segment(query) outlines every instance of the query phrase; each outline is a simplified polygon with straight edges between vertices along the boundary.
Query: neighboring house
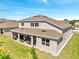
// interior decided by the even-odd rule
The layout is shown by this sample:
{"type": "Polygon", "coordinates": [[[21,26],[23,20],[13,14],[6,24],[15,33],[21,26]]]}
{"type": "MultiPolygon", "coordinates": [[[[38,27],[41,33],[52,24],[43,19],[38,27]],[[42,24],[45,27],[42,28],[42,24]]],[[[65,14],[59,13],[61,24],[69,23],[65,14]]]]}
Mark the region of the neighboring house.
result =
{"type": "Polygon", "coordinates": [[[17,28],[18,28],[18,22],[13,20],[3,20],[5,21],[1,21],[0,24],[0,34],[10,34],[11,33],[10,30],[17,28]]]}
{"type": "Polygon", "coordinates": [[[38,49],[49,53],[55,56],[59,55],[60,51],[62,50],[69,40],[71,38],[72,34],[72,28],[70,24],[64,21],[58,21],[53,19],[46,16],[41,15],[37,15],[37,16],[30,17],[25,19],[22,19],[22,21],[19,21],[19,28],[12,30],[11,29],[12,34],[12,38],[17,41],[19,41],[27,44],[31,46],[33,46],[38,49]]]}
{"type": "Polygon", "coordinates": [[[79,31],[79,21],[75,23],[75,29],[77,30],[78,29],[79,31]]]}

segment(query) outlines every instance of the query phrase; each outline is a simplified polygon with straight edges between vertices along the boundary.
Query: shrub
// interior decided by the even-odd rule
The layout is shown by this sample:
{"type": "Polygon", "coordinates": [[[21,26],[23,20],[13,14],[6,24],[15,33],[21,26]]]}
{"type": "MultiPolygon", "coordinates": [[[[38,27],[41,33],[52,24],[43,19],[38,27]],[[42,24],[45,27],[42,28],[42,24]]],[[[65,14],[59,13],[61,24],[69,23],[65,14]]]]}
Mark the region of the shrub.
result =
{"type": "Polygon", "coordinates": [[[32,46],[31,51],[32,59],[38,59],[37,55],[34,48],[32,46]]]}
{"type": "Polygon", "coordinates": [[[6,50],[2,48],[3,44],[3,42],[0,42],[0,59],[11,59],[9,54],[8,51],[4,51],[6,50]]]}

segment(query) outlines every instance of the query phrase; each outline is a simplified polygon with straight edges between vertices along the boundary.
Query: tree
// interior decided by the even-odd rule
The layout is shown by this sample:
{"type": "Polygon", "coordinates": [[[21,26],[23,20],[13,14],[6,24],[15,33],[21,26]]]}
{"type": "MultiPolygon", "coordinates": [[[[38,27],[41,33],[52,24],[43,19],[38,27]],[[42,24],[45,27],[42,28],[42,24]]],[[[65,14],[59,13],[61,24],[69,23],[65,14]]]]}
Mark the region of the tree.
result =
{"type": "Polygon", "coordinates": [[[76,19],[72,20],[71,19],[70,23],[73,27],[74,30],[76,25],[74,24],[79,21],[79,20],[74,20],[76,19]]]}
{"type": "Polygon", "coordinates": [[[64,21],[69,21],[66,19],[64,19],[64,21]]]}

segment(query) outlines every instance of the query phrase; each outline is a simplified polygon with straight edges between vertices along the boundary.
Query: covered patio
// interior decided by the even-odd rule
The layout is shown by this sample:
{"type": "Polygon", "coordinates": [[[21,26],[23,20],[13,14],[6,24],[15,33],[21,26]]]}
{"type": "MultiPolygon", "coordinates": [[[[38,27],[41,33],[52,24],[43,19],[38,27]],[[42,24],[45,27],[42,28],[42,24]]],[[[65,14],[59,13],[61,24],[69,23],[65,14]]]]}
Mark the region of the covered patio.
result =
{"type": "Polygon", "coordinates": [[[34,36],[29,35],[21,33],[12,32],[12,38],[15,40],[17,40],[23,43],[26,43],[30,45],[35,45],[36,43],[36,37],[34,36]]]}

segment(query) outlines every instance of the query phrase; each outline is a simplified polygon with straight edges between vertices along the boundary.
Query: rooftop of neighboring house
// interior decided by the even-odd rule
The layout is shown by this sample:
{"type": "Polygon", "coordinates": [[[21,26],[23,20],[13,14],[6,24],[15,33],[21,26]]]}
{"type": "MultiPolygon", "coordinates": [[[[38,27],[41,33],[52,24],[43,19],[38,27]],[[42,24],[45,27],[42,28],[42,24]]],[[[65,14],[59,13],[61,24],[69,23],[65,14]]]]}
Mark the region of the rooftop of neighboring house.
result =
{"type": "Polygon", "coordinates": [[[3,23],[7,21],[7,19],[1,18],[0,21],[0,23],[3,23]]]}
{"type": "Polygon", "coordinates": [[[34,16],[23,19],[20,21],[18,22],[21,22],[30,21],[28,22],[33,21],[31,22],[35,21],[33,22],[38,21],[38,22],[41,21],[47,22],[56,26],[62,29],[64,29],[72,26],[67,22],[63,20],[64,21],[59,21],[46,16],[41,15],[37,15],[35,16],[34,16]]]}
{"type": "Polygon", "coordinates": [[[0,20],[0,28],[13,28],[18,27],[18,22],[14,20],[0,20]]]}
{"type": "Polygon", "coordinates": [[[22,33],[23,34],[36,36],[49,38],[55,38],[53,39],[58,40],[62,35],[62,34],[54,30],[43,29],[39,29],[29,28],[17,28],[19,29],[15,29],[11,30],[11,32],[22,33]]]}

